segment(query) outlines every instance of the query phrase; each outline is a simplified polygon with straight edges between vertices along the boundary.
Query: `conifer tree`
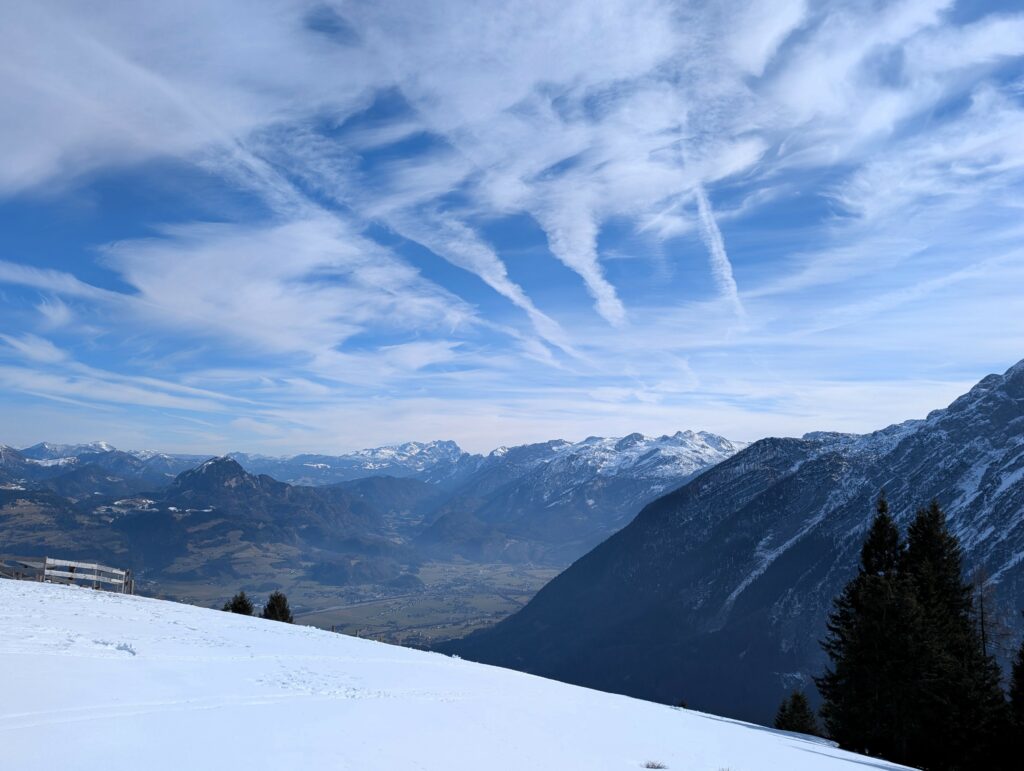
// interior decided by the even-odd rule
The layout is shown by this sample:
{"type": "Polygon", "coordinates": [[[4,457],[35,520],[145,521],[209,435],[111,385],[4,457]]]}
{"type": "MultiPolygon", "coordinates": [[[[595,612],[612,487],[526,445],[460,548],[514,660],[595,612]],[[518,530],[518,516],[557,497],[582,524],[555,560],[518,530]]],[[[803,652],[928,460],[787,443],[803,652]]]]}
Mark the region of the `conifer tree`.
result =
{"type": "MultiPolygon", "coordinates": [[[[831,664],[817,684],[824,699],[822,714],[829,732],[843,747],[934,771],[1017,768],[1006,761],[1010,723],[1008,707],[999,685],[1000,673],[982,638],[993,609],[976,607],[971,585],[964,580],[962,551],[937,502],[916,512],[903,548],[883,497],[862,550],[860,571],[837,598],[823,645],[831,664]]],[[[1024,654],[1022,650],[1010,692],[1016,693],[1014,708],[1024,715],[1024,654]]]]}
{"type": "Polygon", "coordinates": [[[289,607],[286,595],[277,589],[269,597],[261,613],[261,618],[289,623],[293,623],[293,617],[289,607]]]}
{"type": "Polygon", "coordinates": [[[801,691],[794,691],[782,701],[774,721],[774,727],[781,730],[813,735],[818,735],[819,729],[814,714],[806,697],[801,691]]]}
{"type": "Polygon", "coordinates": [[[224,604],[222,610],[234,613],[251,616],[254,612],[254,605],[244,591],[240,591],[229,601],[224,604]]]}
{"type": "Polygon", "coordinates": [[[828,634],[822,645],[831,662],[824,675],[815,681],[823,700],[822,714],[829,735],[845,748],[898,761],[908,760],[907,734],[914,662],[919,646],[917,634],[919,611],[910,585],[900,576],[899,569],[904,557],[904,549],[883,493],[877,501],[876,513],[861,551],[860,569],[836,600],[828,622],[828,634]]]}
{"type": "Polygon", "coordinates": [[[921,648],[916,663],[914,724],[908,738],[912,763],[929,769],[965,769],[994,766],[996,749],[1006,729],[1006,704],[999,685],[1000,673],[994,659],[986,654],[973,613],[971,585],[964,580],[962,551],[957,539],[950,531],[941,508],[934,500],[928,508],[918,510],[908,530],[907,546],[900,569],[911,584],[921,612],[920,625],[921,648]]]}

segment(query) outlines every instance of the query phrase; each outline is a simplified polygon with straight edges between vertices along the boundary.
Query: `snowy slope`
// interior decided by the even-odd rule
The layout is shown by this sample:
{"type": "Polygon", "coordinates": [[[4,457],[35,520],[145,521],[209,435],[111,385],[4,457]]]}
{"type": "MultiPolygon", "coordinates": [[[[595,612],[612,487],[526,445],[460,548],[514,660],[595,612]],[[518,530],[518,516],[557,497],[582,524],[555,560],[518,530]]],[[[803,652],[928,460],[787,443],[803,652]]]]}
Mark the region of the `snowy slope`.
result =
{"type": "Polygon", "coordinates": [[[102,593],[86,589],[0,580],[0,728],[5,766],[83,769],[347,769],[482,769],[636,769],[653,760],[680,771],[839,770],[897,768],[832,749],[827,743],[705,715],[574,687],[514,672],[320,631],[155,600],[102,593]]]}

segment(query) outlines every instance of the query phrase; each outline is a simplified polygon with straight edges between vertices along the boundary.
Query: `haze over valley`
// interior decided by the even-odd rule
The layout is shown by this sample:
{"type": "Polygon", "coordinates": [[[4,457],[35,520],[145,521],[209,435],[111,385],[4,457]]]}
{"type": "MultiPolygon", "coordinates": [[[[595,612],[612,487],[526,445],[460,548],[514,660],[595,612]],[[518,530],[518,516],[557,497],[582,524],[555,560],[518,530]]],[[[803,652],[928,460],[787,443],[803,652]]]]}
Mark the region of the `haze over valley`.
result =
{"type": "Polygon", "coordinates": [[[576,444],[558,440],[536,445],[497,449],[485,457],[464,452],[453,442],[412,443],[337,456],[310,455],[276,458],[235,453],[220,458],[120,450],[102,442],[80,445],[41,443],[19,450],[0,447],[0,535],[8,554],[100,559],[133,570],[140,588],[153,595],[218,606],[239,587],[254,592],[284,587],[303,622],[392,641],[420,644],[458,636],[519,609],[547,580],[622,526],[645,504],[745,446],[717,436],[689,431],[658,437],[590,438],[576,444]]]}

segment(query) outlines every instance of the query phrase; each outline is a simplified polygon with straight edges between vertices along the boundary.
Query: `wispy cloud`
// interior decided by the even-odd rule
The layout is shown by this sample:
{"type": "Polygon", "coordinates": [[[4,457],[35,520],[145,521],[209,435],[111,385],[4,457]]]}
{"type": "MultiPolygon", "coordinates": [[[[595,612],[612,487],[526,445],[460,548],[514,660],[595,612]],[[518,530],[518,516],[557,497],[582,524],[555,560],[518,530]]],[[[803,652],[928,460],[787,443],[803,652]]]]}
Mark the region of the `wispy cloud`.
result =
{"type": "Polygon", "coordinates": [[[492,247],[483,241],[477,233],[449,215],[420,212],[418,216],[399,219],[393,217],[388,219],[388,223],[406,237],[418,242],[450,262],[476,275],[495,291],[526,312],[538,334],[546,341],[567,353],[576,355],[566,333],[556,321],[538,309],[522,288],[509,278],[507,267],[492,247]]]}
{"type": "MultiPolygon", "coordinates": [[[[1021,276],[1020,215],[1024,208],[1024,102],[1024,14],[941,0],[901,0],[885,4],[752,0],[723,3],[523,0],[498,7],[448,0],[427,4],[381,3],[141,1],[129,7],[43,0],[0,9],[0,97],[13,119],[0,122],[7,162],[0,170],[0,219],[21,235],[0,247],[0,384],[8,396],[43,396],[65,425],[97,426],[81,405],[126,412],[172,441],[188,441],[187,423],[211,445],[237,438],[277,449],[453,434],[474,446],[552,436],[703,425],[744,437],[820,426],[863,428],[930,406],[975,375],[1024,356],[1024,315],[1009,289],[1021,276]],[[63,238],[23,224],[32,215],[61,223],[63,238]]],[[[26,397],[19,414],[39,416],[26,397]]],[[[127,413],[119,431],[134,437],[127,413]]]]}

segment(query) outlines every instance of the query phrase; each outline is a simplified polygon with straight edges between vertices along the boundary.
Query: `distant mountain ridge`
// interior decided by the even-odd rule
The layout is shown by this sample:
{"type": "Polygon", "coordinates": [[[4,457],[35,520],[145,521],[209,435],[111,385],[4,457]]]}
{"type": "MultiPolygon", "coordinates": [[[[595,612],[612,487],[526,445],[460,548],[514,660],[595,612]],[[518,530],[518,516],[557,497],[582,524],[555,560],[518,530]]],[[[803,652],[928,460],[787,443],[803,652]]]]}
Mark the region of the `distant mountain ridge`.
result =
{"type": "Polygon", "coordinates": [[[238,453],[217,458],[149,452],[122,452],[105,443],[62,445],[43,443],[23,451],[0,447],[0,538],[13,550],[27,554],[58,547],[68,556],[94,556],[120,560],[153,579],[204,580],[217,576],[242,576],[258,567],[265,575],[286,556],[321,582],[394,580],[430,559],[566,565],[626,522],[643,504],[743,446],[708,433],[680,432],[661,437],[590,438],[576,444],[560,440],[497,450],[485,456],[467,454],[452,441],[412,443],[336,456],[302,455],[282,460],[238,453]],[[304,481],[316,476],[319,485],[283,481],[260,469],[294,472],[304,481]]]}
{"type": "Polygon", "coordinates": [[[21,454],[26,458],[32,460],[53,460],[71,457],[89,453],[100,453],[111,452],[116,449],[107,442],[96,441],[85,444],[55,444],[47,442],[41,442],[21,450],[21,454]]]}
{"type": "Polygon", "coordinates": [[[475,560],[520,559],[567,564],[627,523],[644,504],[746,446],[706,432],[684,432],[652,438],[636,433],[620,438],[590,437],[579,442],[554,441],[495,450],[480,463],[477,471],[464,481],[441,510],[436,522],[420,536],[418,543],[428,552],[446,557],[457,556],[475,560]]]}
{"type": "MultiPolygon", "coordinates": [[[[161,490],[132,495],[87,496],[76,504],[53,494],[50,479],[31,490],[0,490],[0,541],[19,554],[57,553],[65,557],[98,559],[132,569],[142,578],[205,581],[220,578],[265,581],[278,570],[314,574],[322,581],[386,581],[396,578],[417,558],[394,537],[394,520],[434,495],[432,486],[412,480],[392,480],[387,489],[370,501],[359,487],[350,491],[346,484],[318,487],[295,486],[246,472],[236,461],[225,457],[211,459],[182,473],[161,490]]],[[[75,473],[98,467],[84,464],[75,473]]]]}
{"type": "Polygon", "coordinates": [[[105,442],[93,442],[86,444],[56,444],[42,442],[19,451],[7,446],[0,446],[0,482],[11,483],[18,479],[31,482],[46,481],[49,489],[72,498],[98,491],[105,494],[115,489],[139,491],[165,485],[178,474],[205,460],[207,456],[195,455],[173,455],[151,452],[146,453],[124,452],[105,442]],[[91,478],[99,486],[88,490],[73,491],[87,478],[91,478]]]}
{"type": "Polygon", "coordinates": [[[409,442],[398,445],[364,449],[341,455],[305,454],[279,458],[235,452],[228,454],[253,473],[264,473],[294,484],[329,484],[371,476],[408,477],[435,484],[452,484],[473,471],[482,460],[482,456],[466,453],[454,441],[441,440],[428,442],[409,442]]]}
{"type": "MultiPolygon", "coordinates": [[[[371,476],[409,477],[432,483],[448,483],[474,470],[483,457],[464,452],[455,442],[444,440],[424,443],[416,442],[361,450],[341,455],[302,454],[289,457],[275,457],[237,452],[228,454],[252,473],[270,475],[281,481],[303,485],[326,485],[371,476]]],[[[149,450],[119,450],[107,442],[97,441],[84,444],[63,444],[43,442],[21,450],[5,447],[7,452],[17,453],[21,467],[26,463],[39,467],[28,473],[31,478],[43,478],[59,472],[43,469],[57,469],[92,463],[128,477],[147,478],[149,484],[166,481],[208,459],[211,455],[166,453],[149,450]]],[[[0,469],[4,462],[0,456],[0,469]]]]}
{"type": "Polygon", "coordinates": [[[935,497],[946,510],[971,566],[984,566],[1010,622],[1020,628],[1019,608],[1024,605],[1024,365],[1023,361],[1000,375],[990,375],[943,410],[863,436],[821,432],[794,439],[771,438],[758,441],[644,508],[635,519],[545,586],[523,610],[490,629],[443,647],[466,657],[592,687],[670,703],[685,698],[691,706],[745,719],[769,720],[784,691],[807,686],[824,663],[819,645],[832,599],[854,572],[862,537],[871,518],[873,499],[884,489],[899,523],[904,527],[916,507],[935,497]]]}

